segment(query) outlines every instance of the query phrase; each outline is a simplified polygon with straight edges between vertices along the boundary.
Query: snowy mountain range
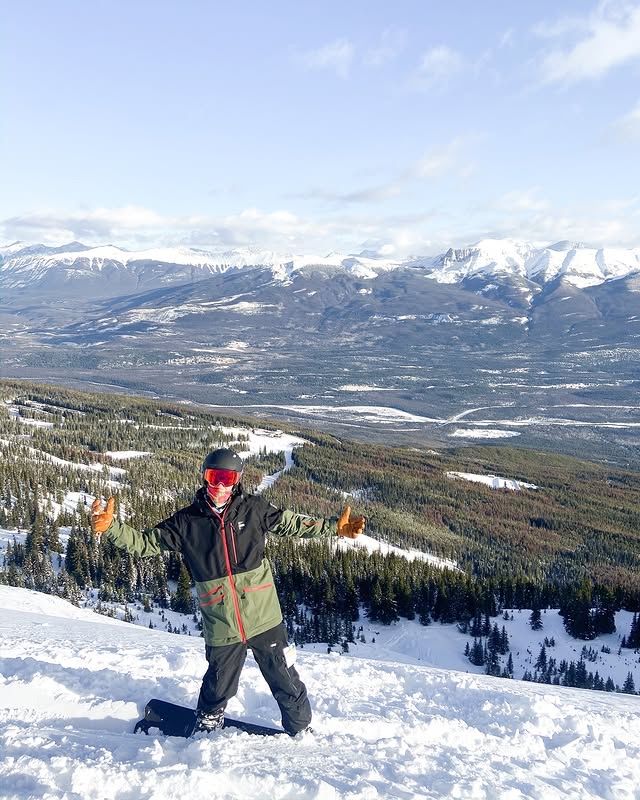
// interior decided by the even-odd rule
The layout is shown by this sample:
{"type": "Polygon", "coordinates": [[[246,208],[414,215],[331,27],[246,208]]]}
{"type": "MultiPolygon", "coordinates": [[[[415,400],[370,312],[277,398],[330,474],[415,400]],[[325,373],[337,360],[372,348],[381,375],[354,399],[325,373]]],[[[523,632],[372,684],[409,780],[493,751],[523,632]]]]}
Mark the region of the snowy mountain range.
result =
{"type": "Polygon", "coordinates": [[[213,252],[190,248],[158,248],[140,251],[129,251],[113,245],[90,247],[74,242],[66,246],[53,248],[43,245],[28,245],[17,242],[0,248],[0,285],[8,289],[24,289],[34,287],[49,289],[102,276],[111,280],[116,276],[120,282],[137,278],[138,283],[163,285],[207,278],[214,274],[250,266],[266,267],[272,271],[275,278],[285,279],[293,272],[307,268],[338,268],[360,277],[374,278],[380,271],[400,266],[400,262],[392,262],[365,256],[342,255],[331,253],[325,256],[280,254],[255,248],[240,248],[229,251],[213,252]]]}
{"type": "MultiPolygon", "coordinates": [[[[309,403],[329,409],[329,426],[339,419],[330,409],[340,405],[385,406],[429,420],[465,417],[469,409],[494,408],[498,419],[529,420],[527,430],[518,429],[519,442],[535,446],[567,447],[574,454],[614,453],[625,463],[636,458],[638,426],[635,416],[640,340],[640,249],[596,249],[564,241],[544,247],[522,241],[490,239],[438,255],[392,260],[367,252],[358,254],[290,255],[249,248],[217,253],[186,248],[128,251],[114,246],[91,248],[76,242],[59,248],[19,243],[0,248],[0,362],[5,376],[106,384],[221,405],[258,405],[283,418],[300,419],[309,403]],[[559,413],[565,424],[620,425],[620,435],[593,428],[594,433],[562,437],[544,421],[559,414],[548,409],[593,408],[592,412],[559,413]]],[[[424,434],[430,443],[442,441],[435,422],[424,434]]]]}
{"type": "Polygon", "coordinates": [[[158,248],[140,251],[129,251],[113,245],[89,247],[77,242],[61,247],[16,242],[0,248],[0,286],[6,289],[53,288],[103,277],[111,281],[116,276],[119,282],[136,279],[138,285],[162,285],[206,278],[213,274],[249,266],[270,268],[274,277],[284,281],[297,271],[324,269],[341,270],[355,277],[370,279],[390,270],[414,269],[441,283],[460,283],[466,280],[491,276],[498,279],[531,281],[542,286],[559,278],[571,285],[582,288],[625,277],[640,272],[640,249],[597,249],[569,242],[561,242],[544,247],[511,239],[487,239],[465,248],[449,250],[443,254],[394,260],[378,257],[367,252],[358,254],[295,255],[251,248],[243,248],[220,252],[189,248],[158,248]]]}

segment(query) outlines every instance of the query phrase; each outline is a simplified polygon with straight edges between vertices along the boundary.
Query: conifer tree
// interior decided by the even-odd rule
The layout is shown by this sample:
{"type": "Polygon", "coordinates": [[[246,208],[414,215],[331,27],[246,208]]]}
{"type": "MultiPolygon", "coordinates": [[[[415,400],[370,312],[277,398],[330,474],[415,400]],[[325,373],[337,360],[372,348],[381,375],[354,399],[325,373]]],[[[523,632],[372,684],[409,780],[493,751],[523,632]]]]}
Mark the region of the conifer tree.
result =
{"type": "Polygon", "coordinates": [[[632,672],[628,672],[627,678],[624,683],[622,691],[628,694],[635,694],[635,684],[632,672]]]}
{"type": "Polygon", "coordinates": [[[194,601],[191,589],[191,578],[186,568],[183,563],[179,576],[176,593],[172,597],[171,606],[174,611],[186,614],[192,614],[194,609],[194,601]]]}
{"type": "Polygon", "coordinates": [[[531,613],[529,620],[530,625],[532,630],[537,631],[543,629],[543,625],[540,608],[534,608],[531,613]]]}
{"type": "Polygon", "coordinates": [[[634,613],[630,631],[628,636],[623,638],[621,646],[624,647],[634,649],[640,648],[640,618],[637,613],[634,613]]]}

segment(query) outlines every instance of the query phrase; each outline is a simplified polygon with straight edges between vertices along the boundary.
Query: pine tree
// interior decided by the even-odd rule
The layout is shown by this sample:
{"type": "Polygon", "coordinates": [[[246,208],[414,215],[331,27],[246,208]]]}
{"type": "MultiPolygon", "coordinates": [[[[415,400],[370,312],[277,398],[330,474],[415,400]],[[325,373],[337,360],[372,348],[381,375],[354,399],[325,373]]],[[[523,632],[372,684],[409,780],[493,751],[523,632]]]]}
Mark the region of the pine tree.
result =
{"type": "Polygon", "coordinates": [[[48,593],[53,593],[55,580],[51,563],[45,545],[46,521],[40,513],[36,512],[31,526],[25,541],[25,557],[24,561],[25,585],[29,588],[48,593]]]}
{"type": "Polygon", "coordinates": [[[543,629],[543,625],[540,608],[536,608],[532,610],[529,620],[529,623],[532,630],[537,631],[543,629]]]}
{"type": "Polygon", "coordinates": [[[563,617],[566,630],[572,637],[588,640],[595,638],[596,632],[591,608],[592,604],[592,589],[591,584],[586,578],[577,589],[570,592],[561,606],[560,612],[563,617]]]}
{"type": "Polygon", "coordinates": [[[175,611],[186,614],[193,614],[194,606],[194,601],[191,590],[191,578],[186,568],[183,563],[181,568],[178,580],[177,589],[171,600],[171,608],[175,611]]]}
{"type": "Polygon", "coordinates": [[[48,550],[55,553],[62,553],[63,551],[59,536],[59,528],[56,519],[50,521],[47,528],[45,539],[45,543],[48,550]]]}
{"type": "Polygon", "coordinates": [[[542,645],[535,666],[536,669],[542,671],[546,670],[547,666],[547,661],[546,650],[544,645],[542,645]]]}
{"type": "Polygon", "coordinates": [[[621,645],[623,647],[634,649],[640,648],[640,618],[637,613],[634,613],[629,635],[623,638],[621,645]]]}
{"type": "Polygon", "coordinates": [[[631,672],[629,672],[623,686],[622,692],[629,694],[635,694],[635,684],[633,676],[631,672]]]}
{"type": "Polygon", "coordinates": [[[473,645],[469,657],[469,661],[476,666],[484,666],[485,662],[485,658],[483,645],[481,639],[474,639],[473,645]]]}

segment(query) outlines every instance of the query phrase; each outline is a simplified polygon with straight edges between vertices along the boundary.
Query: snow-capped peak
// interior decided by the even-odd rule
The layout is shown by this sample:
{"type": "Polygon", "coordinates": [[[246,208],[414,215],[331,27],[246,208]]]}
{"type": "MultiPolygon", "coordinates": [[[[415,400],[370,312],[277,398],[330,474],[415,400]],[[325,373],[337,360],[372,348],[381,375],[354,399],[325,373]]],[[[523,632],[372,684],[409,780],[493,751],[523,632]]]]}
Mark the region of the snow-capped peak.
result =
{"type": "Polygon", "coordinates": [[[538,247],[523,241],[508,239],[485,239],[469,247],[458,249],[451,249],[434,260],[431,277],[442,283],[456,283],[468,278],[482,276],[521,278],[539,283],[546,283],[560,277],[568,283],[581,288],[602,283],[607,280],[619,278],[640,270],[640,247],[633,250],[621,249],[598,249],[568,242],[559,242],[546,247],[538,247]]]}
{"type": "Polygon", "coordinates": [[[543,246],[521,240],[488,238],[461,248],[452,248],[437,256],[418,256],[406,259],[383,258],[370,251],[354,254],[331,252],[324,255],[309,253],[281,253],[255,247],[245,247],[219,251],[184,247],[156,248],[134,251],[111,244],[92,247],[76,242],[60,247],[16,242],[0,247],[0,281],[7,288],[24,288],[54,277],[57,282],[98,275],[108,266],[110,273],[121,272],[135,278],[139,270],[157,266],[162,268],[161,284],[171,280],[182,280],[181,270],[189,269],[188,279],[193,280],[193,270],[201,270],[204,276],[232,269],[256,266],[271,269],[276,280],[289,280],[293,273],[303,270],[341,270],[361,279],[373,280],[383,272],[399,268],[411,268],[423,271],[425,276],[442,283],[457,283],[472,278],[531,281],[541,284],[560,278],[580,288],[595,285],[640,271],[640,249],[606,248],[598,249],[566,241],[543,246]]]}

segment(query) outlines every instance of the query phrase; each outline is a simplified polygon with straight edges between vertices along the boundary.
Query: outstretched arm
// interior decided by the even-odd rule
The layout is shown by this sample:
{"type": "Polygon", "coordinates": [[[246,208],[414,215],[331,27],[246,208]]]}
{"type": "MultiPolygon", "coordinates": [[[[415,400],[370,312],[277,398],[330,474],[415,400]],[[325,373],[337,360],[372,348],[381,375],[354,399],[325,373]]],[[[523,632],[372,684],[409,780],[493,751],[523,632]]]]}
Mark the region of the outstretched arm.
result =
{"type": "Polygon", "coordinates": [[[365,523],[365,517],[351,517],[351,508],[347,505],[338,519],[331,519],[315,518],[288,510],[280,512],[272,506],[274,513],[268,527],[268,533],[283,537],[304,538],[328,538],[336,535],[340,537],[355,538],[364,531],[365,523]]]}
{"type": "Polygon", "coordinates": [[[93,530],[98,538],[104,534],[118,547],[126,550],[133,555],[144,557],[159,555],[167,550],[180,550],[180,533],[175,515],[162,522],[154,528],[139,531],[125,523],[120,521],[114,516],[115,506],[115,499],[112,495],[106,502],[106,508],[102,509],[102,502],[98,497],[93,502],[91,521],[93,530]]]}

